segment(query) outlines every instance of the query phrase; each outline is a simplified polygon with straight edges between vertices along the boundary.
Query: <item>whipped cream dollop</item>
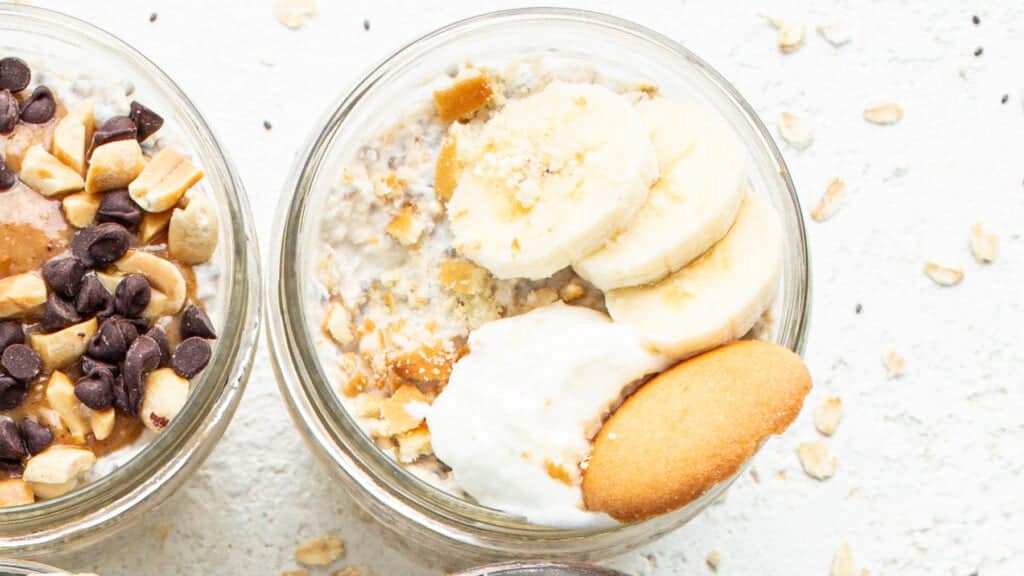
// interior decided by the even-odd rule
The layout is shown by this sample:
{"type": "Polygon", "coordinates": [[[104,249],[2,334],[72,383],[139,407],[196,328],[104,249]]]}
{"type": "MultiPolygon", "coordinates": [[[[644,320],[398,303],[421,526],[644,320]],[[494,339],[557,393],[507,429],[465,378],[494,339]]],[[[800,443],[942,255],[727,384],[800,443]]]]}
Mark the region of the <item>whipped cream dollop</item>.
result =
{"type": "Polygon", "coordinates": [[[615,523],[608,515],[584,510],[580,488],[580,463],[590,454],[590,441],[606,415],[631,384],[666,367],[670,360],[647,349],[629,328],[614,324],[607,316],[592,309],[570,306],[557,302],[519,316],[488,322],[469,335],[469,353],[456,363],[448,383],[429,411],[428,420],[434,450],[439,459],[451,468],[455,483],[482,505],[525,517],[530,523],[559,527],[589,526],[615,523]]]}

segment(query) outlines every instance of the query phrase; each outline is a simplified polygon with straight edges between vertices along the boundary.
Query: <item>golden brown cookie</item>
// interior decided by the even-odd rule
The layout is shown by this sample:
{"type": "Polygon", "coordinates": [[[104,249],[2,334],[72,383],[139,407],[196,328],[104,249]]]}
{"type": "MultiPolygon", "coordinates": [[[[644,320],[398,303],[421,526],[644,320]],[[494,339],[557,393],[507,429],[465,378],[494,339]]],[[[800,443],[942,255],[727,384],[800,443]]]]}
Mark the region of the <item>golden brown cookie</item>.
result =
{"type": "Polygon", "coordinates": [[[582,491],[587,509],[605,512],[621,522],[634,522],[677,509],[699,497],[715,484],[733,476],[767,436],[783,432],[798,415],[812,380],[800,357],[782,346],[759,341],[738,341],[685,361],[652,379],[627,400],[606,422],[594,441],[593,452],[583,476],[582,491]]]}

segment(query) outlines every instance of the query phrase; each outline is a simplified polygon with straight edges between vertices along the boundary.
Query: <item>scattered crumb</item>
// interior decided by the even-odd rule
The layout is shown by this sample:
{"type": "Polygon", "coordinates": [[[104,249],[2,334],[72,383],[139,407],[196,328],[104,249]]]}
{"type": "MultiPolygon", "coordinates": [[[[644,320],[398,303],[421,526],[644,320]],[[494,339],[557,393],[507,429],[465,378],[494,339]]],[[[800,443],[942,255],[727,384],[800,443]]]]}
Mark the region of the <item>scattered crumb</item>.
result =
{"type": "Polygon", "coordinates": [[[905,361],[904,357],[894,351],[889,351],[883,358],[883,363],[890,378],[900,378],[904,373],[905,365],[905,361]]]}
{"type": "Polygon", "coordinates": [[[981,263],[991,263],[997,257],[999,245],[999,240],[998,236],[985,229],[982,224],[976,223],[970,230],[970,245],[971,251],[975,259],[981,263]]]}
{"type": "Polygon", "coordinates": [[[585,294],[584,288],[574,279],[561,288],[559,292],[559,296],[561,300],[567,303],[571,302],[581,297],[585,294]]]}
{"type": "Polygon", "coordinates": [[[368,19],[364,19],[362,24],[365,31],[369,31],[370,29],[370,22],[368,19]]]}
{"type": "Polygon", "coordinates": [[[158,17],[158,15],[156,12],[152,12],[149,17],[149,22],[151,22],[151,23],[156,21],[158,17]]]}
{"type": "Polygon", "coordinates": [[[759,484],[760,484],[760,477],[759,473],[756,468],[751,468],[749,469],[749,473],[754,483],[759,484]]]}
{"type": "Polygon", "coordinates": [[[902,119],[904,114],[903,110],[897,103],[887,102],[870,106],[864,110],[863,115],[866,121],[876,124],[883,125],[895,124],[902,119]]]}
{"type": "Polygon", "coordinates": [[[272,130],[273,126],[271,122],[268,120],[264,120],[262,124],[264,129],[268,131],[272,130]]]}
{"type": "Polygon", "coordinates": [[[819,405],[815,413],[815,426],[820,433],[826,436],[831,436],[837,428],[842,416],[842,402],[840,398],[835,396],[826,396],[819,405]]]}
{"type": "Polygon", "coordinates": [[[1004,104],[1008,103],[1009,99],[1009,94],[1004,94],[1001,98],[1000,102],[1002,103],[1000,104],[1004,104]]]}
{"type": "Polygon", "coordinates": [[[335,571],[331,573],[331,576],[369,576],[370,572],[368,567],[360,565],[356,566],[348,566],[335,571]]]}
{"type": "Polygon", "coordinates": [[[863,307],[861,303],[857,303],[855,307],[855,314],[857,314],[858,315],[862,313],[863,309],[863,307]]]}
{"type": "Polygon", "coordinates": [[[974,54],[975,57],[979,57],[983,55],[984,49],[980,46],[975,49],[974,54]]]}
{"type": "Polygon", "coordinates": [[[834,554],[831,566],[830,576],[856,576],[851,546],[847,543],[843,543],[834,554]]]}
{"type": "Polygon", "coordinates": [[[924,269],[925,274],[934,282],[939,286],[948,287],[954,286],[958,284],[963,280],[964,274],[960,268],[941,264],[933,262],[926,262],[924,269]]]}
{"type": "Polygon", "coordinates": [[[776,478],[779,480],[786,480],[787,478],[787,474],[785,470],[779,470],[776,474],[776,478]]]}
{"type": "Polygon", "coordinates": [[[785,111],[781,115],[777,126],[779,134],[786,142],[799,149],[805,149],[813,142],[813,135],[807,123],[801,118],[785,111]]]}
{"type": "Polygon", "coordinates": [[[299,29],[304,25],[306,18],[317,16],[317,8],[315,0],[276,0],[274,10],[278,22],[290,29],[295,30],[299,29]]]}
{"type": "Polygon", "coordinates": [[[852,38],[846,26],[842,21],[835,19],[818,25],[817,30],[822,37],[835,47],[840,47],[850,42],[852,38]]]}
{"type": "Polygon", "coordinates": [[[972,21],[975,26],[980,25],[980,21],[981,23],[979,16],[975,15],[972,16],[972,21]]]}
{"type": "Polygon", "coordinates": [[[837,464],[836,458],[830,454],[828,445],[824,441],[817,440],[817,441],[801,443],[798,448],[798,456],[802,467],[806,474],[818,480],[825,480],[833,476],[835,472],[837,464]]]}
{"type": "Polygon", "coordinates": [[[172,524],[160,524],[153,528],[153,535],[160,543],[164,543],[168,538],[173,528],[172,524]]]}
{"type": "Polygon", "coordinates": [[[713,572],[717,572],[721,560],[721,556],[720,552],[716,550],[711,550],[713,551],[709,552],[706,558],[706,562],[708,566],[713,572]]]}
{"type": "Polygon", "coordinates": [[[295,559],[300,563],[309,566],[324,566],[328,565],[344,556],[345,552],[344,542],[336,536],[332,535],[327,535],[309,540],[299,545],[295,551],[295,559]]]}
{"type": "Polygon", "coordinates": [[[768,18],[769,23],[777,30],[777,43],[780,50],[784,53],[788,54],[794,52],[804,45],[805,38],[805,34],[803,25],[799,23],[775,18],[768,18]]]}
{"type": "Polygon", "coordinates": [[[810,212],[811,218],[817,222],[823,222],[833,216],[839,209],[845,197],[846,190],[846,186],[844,181],[838,178],[832,178],[829,182],[824,193],[810,212]]]}

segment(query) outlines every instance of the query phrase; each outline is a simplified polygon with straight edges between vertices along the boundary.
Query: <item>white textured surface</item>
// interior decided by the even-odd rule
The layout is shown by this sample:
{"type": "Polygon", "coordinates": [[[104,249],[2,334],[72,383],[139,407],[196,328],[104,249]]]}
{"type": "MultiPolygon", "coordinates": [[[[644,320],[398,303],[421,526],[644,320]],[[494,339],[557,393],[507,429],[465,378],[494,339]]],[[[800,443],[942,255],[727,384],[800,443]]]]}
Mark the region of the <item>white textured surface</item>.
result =
{"type": "MultiPolygon", "coordinates": [[[[826,224],[809,223],[814,262],[814,312],[807,358],[817,382],[809,407],[787,435],[769,445],[754,463],[762,481],[742,478],[723,503],[660,542],[612,563],[636,574],[704,574],[704,558],[712,548],[721,551],[720,574],[824,575],[839,543],[850,541],[857,564],[874,574],[1019,576],[1024,570],[1024,359],[1019,342],[1024,314],[1024,243],[1019,236],[1024,218],[1024,76],[1024,6],[1019,2],[851,2],[773,1],[771,12],[807,24],[807,45],[788,57],[775,50],[774,32],[745,1],[688,0],[684,2],[586,2],[587,6],[631,18],[684,42],[730,78],[771,125],[783,110],[807,117],[816,139],[806,151],[784,150],[805,206],[814,202],[831,176],[846,178],[850,197],[839,213],[826,224]],[[843,396],[847,413],[831,445],[840,462],[835,478],[820,484],[803,475],[793,452],[800,441],[814,439],[812,409],[826,392],[843,396]],[[967,250],[967,230],[978,219],[1002,235],[1002,253],[992,266],[975,265],[967,250]],[[940,290],[921,273],[923,261],[935,254],[963,264],[967,277],[960,286],[940,290]],[[892,127],[869,126],[860,116],[865,103],[879,97],[893,97],[907,109],[904,122],[892,127]],[[843,16],[853,29],[853,43],[836,50],[813,32],[813,25],[832,15],[843,16]],[[907,376],[888,381],[879,358],[891,348],[907,357],[907,376]]],[[[321,17],[295,33],[275,23],[270,1],[37,1],[79,15],[123,37],[157,62],[192,96],[233,154],[251,196],[262,241],[266,243],[279,192],[297,148],[326,108],[367,66],[410,38],[462,16],[508,4],[463,1],[437,6],[411,2],[321,2],[321,17]]],[[[350,561],[374,565],[375,574],[428,574],[375,541],[356,518],[352,504],[315,464],[284,412],[265,353],[260,353],[249,389],[229,432],[201,471],[151,519],[105,545],[62,561],[75,569],[95,569],[106,575],[275,574],[292,566],[293,545],[306,538],[334,531],[348,540],[350,561]]]]}

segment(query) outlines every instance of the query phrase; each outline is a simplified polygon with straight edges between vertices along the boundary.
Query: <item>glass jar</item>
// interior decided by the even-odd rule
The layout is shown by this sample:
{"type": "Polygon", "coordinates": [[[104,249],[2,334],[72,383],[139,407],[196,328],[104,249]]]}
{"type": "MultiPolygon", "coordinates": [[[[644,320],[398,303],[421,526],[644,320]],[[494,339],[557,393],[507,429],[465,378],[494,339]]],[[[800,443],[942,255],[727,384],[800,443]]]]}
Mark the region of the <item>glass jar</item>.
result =
{"type": "Polygon", "coordinates": [[[259,335],[259,259],[252,219],[242,183],[206,121],[178,86],[158,67],[124,42],[89,24],[58,13],[29,6],[5,4],[0,7],[0,56],[16,55],[27,61],[36,73],[83,73],[115,83],[122,82],[138,99],[164,116],[166,123],[161,133],[180,141],[206,173],[199,185],[214,202],[220,216],[220,245],[209,270],[215,270],[207,286],[218,294],[209,312],[219,334],[211,360],[203,374],[193,381],[189,401],[170,426],[133,458],[107,474],[62,497],[29,505],[0,509],[0,556],[36,557],[54,550],[66,552],[103,538],[124,527],[164,500],[183,483],[207,456],[221,436],[235,410],[248,376],[259,335]]]}
{"type": "Polygon", "coordinates": [[[419,559],[438,558],[445,566],[478,564],[493,558],[601,559],[628,551],[684,524],[720,496],[732,481],[723,482],[687,507],[647,521],[604,529],[557,529],[527,524],[517,518],[454,497],[413,476],[380,451],[340,403],[313,344],[322,319],[317,316],[314,258],[326,193],[372,128],[412,94],[466,59],[485,63],[489,55],[514,55],[542,51],[564,61],[630,72],[630,77],[655,80],[663,93],[684,95],[718,112],[731,126],[744,146],[749,181],[754,192],[772,202],[785,228],[784,269],[772,320],[770,339],[801,352],[808,324],[809,294],[808,257],[801,209],[781,154],[751,107],[724,78],[683,46],[651,30],[614,17],[572,9],[521,9],[486,14],[449,25],[409,44],[372,69],[340,102],[317,128],[296,162],[278,212],[267,287],[268,330],[278,379],[294,420],[307,441],[349,492],[383,524],[401,535],[401,544],[416,547],[419,559]]]}
{"type": "Polygon", "coordinates": [[[0,559],[0,576],[27,576],[39,574],[52,574],[65,572],[57,568],[33,562],[9,559],[0,559]]]}
{"type": "Polygon", "coordinates": [[[475,568],[452,575],[453,576],[627,576],[620,572],[587,564],[571,564],[543,562],[512,562],[475,568]]]}

